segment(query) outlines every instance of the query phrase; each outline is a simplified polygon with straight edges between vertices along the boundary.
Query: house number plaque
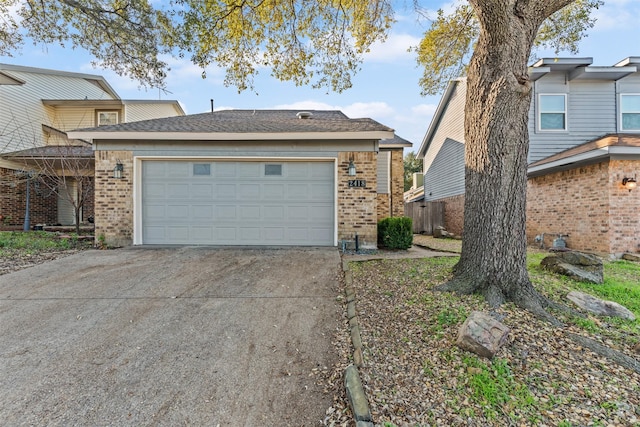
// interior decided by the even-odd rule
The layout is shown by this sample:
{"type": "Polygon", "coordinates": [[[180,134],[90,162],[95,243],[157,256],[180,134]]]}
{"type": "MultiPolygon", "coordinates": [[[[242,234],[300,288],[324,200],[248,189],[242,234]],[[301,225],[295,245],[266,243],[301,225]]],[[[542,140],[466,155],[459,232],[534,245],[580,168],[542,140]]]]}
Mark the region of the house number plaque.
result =
{"type": "Polygon", "coordinates": [[[351,188],[365,188],[366,186],[366,180],[348,180],[348,187],[351,188]]]}

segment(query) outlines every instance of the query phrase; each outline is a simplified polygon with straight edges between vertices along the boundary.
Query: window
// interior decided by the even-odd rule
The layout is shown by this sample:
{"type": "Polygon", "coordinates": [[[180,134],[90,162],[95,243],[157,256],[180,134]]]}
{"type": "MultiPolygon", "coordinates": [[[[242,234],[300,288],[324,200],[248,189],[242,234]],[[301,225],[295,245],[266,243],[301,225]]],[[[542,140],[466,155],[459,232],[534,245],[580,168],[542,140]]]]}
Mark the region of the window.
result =
{"type": "Polygon", "coordinates": [[[265,176],[282,176],[282,165],[280,164],[266,164],[265,167],[265,176]]]}
{"type": "Polygon", "coordinates": [[[201,164],[197,163],[193,163],[193,175],[196,176],[209,176],[211,175],[211,171],[210,169],[211,165],[207,163],[201,164]]]}
{"type": "Polygon", "coordinates": [[[625,94],[620,96],[621,125],[621,130],[631,130],[636,131],[640,130],[640,94],[625,94]]]}
{"type": "Polygon", "coordinates": [[[97,126],[109,125],[113,125],[118,124],[118,111],[97,111],[97,126]]]}
{"type": "Polygon", "coordinates": [[[541,95],[539,97],[539,130],[567,130],[566,117],[566,94],[541,95]]]}

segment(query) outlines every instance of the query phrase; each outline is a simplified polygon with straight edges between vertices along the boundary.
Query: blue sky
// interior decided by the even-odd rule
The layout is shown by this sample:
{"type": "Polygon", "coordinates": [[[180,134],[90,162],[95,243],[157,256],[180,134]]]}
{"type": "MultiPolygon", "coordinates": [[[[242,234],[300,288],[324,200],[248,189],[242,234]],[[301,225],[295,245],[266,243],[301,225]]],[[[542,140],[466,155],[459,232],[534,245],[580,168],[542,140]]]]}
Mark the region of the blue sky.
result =
{"type": "MultiPolygon", "coordinates": [[[[255,81],[256,93],[248,91],[239,94],[235,88],[223,86],[224,72],[214,67],[207,69],[207,79],[201,79],[202,70],[185,60],[167,59],[172,69],[167,80],[167,94],[161,94],[156,90],[140,90],[137,83],[108,70],[91,67],[91,55],[81,51],[61,48],[55,45],[44,46],[28,44],[14,57],[0,56],[0,62],[68,71],[103,75],[123,99],[177,99],[188,114],[210,111],[210,99],[214,99],[215,108],[243,108],[340,109],[351,117],[370,117],[395,129],[397,134],[412,142],[417,151],[439,101],[439,96],[421,97],[418,85],[421,70],[417,68],[414,54],[406,52],[408,48],[417,44],[428,25],[427,21],[418,22],[412,8],[412,1],[404,0],[396,10],[397,20],[385,44],[375,45],[366,57],[361,70],[354,78],[352,88],[339,94],[278,81],[269,76],[269,70],[264,69],[255,81]]],[[[640,56],[640,0],[605,0],[605,5],[596,12],[597,23],[580,45],[579,56],[593,57],[595,65],[611,65],[629,56],[640,56]]],[[[450,2],[434,1],[422,1],[423,5],[433,10],[450,7],[450,2]]],[[[554,57],[554,52],[538,52],[539,57],[554,57]]]]}

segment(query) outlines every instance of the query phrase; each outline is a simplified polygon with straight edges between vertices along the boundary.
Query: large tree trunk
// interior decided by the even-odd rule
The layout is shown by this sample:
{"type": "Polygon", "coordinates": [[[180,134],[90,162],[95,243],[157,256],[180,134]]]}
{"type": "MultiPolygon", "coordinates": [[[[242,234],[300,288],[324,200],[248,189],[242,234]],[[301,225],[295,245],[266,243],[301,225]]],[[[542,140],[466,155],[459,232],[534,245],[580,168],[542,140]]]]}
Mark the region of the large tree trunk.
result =
{"type": "Polygon", "coordinates": [[[482,293],[493,307],[507,300],[541,315],[545,315],[545,301],[534,289],[528,277],[526,266],[526,180],[529,137],[527,128],[529,107],[531,102],[531,86],[527,72],[527,64],[535,36],[541,23],[551,14],[573,0],[470,0],[480,21],[481,33],[468,69],[465,115],[465,201],[463,241],[461,258],[454,270],[454,278],[443,288],[463,293],[482,293]]]}

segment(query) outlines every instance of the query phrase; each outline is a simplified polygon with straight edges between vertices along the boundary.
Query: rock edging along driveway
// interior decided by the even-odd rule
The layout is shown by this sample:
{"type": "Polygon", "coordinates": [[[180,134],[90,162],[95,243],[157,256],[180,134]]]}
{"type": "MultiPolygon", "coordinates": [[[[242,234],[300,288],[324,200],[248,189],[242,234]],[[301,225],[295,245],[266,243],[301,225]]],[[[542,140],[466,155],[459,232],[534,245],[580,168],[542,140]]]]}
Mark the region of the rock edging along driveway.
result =
{"type": "Polygon", "coordinates": [[[347,367],[345,371],[345,385],[346,393],[357,427],[373,427],[373,422],[367,398],[363,388],[357,368],[364,366],[364,361],[360,331],[357,318],[357,313],[355,305],[355,290],[353,286],[353,282],[352,273],[349,269],[349,261],[343,260],[343,270],[345,277],[345,289],[347,305],[347,316],[349,323],[351,340],[354,350],[353,356],[354,364],[347,367]]]}

